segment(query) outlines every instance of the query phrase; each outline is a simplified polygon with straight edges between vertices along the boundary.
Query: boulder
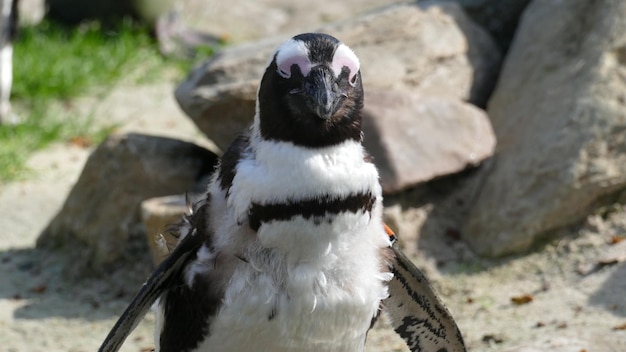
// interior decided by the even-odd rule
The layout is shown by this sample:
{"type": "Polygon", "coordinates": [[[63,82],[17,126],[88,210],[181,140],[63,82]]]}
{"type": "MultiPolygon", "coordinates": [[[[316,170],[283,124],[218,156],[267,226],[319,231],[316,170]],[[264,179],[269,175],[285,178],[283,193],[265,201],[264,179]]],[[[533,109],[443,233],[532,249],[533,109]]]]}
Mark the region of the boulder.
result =
{"type": "Polygon", "coordinates": [[[396,3],[399,0],[351,0],[318,2],[312,1],[277,0],[261,1],[237,0],[224,1],[220,0],[180,0],[176,4],[183,14],[186,22],[192,23],[193,27],[209,33],[215,33],[228,38],[233,42],[239,43],[271,37],[282,34],[295,34],[318,28],[320,24],[348,19],[379,7],[396,3]]]}
{"type": "Polygon", "coordinates": [[[481,254],[495,256],[527,250],[533,243],[547,235],[550,231],[576,222],[584,218],[594,206],[613,193],[626,187],[626,18],[626,2],[619,0],[594,1],[578,0],[535,0],[526,9],[488,109],[498,141],[496,162],[482,180],[483,187],[468,217],[466,228],[468,232],[467,239],[473,248],[481,254]]]}
{"type": "Polygon", "coordinates": [[[394,193],[432,179],[461,171],[468,167],[476,166],[487,157],[491,156],[495,148],[495,137],[486,113],[470,104],[455,100],[439,97],[422,97],[402,91],[392,91],[386,92],[369,90],[363,120],[365,147],[372,156],[379,170],[384,193],[394,193]]]}
{"type": "Polygon", "coordinates": [[[221,84],[202,86],[196,88],[191,96],[180,92],[185,89],[188,80],[180,85],[176,91],[176,99],[197,126],[221,150],[225,151],[239,133],[243,132],[252,122],[255,111],[255,105],[258,82],[251,80],[221,84]]]}
{"type": "Polygon", "coordinates": [[[218,158],[215,154],[193,144],[173,139],[136,134],[112,135],[97,148],[88,159],[78,181],[71,191],[62,208],[38,238],[36,247],[51,249],[64,252],[71,259],[78,271],[77,275],[102,271],[121,259],[128,253],[128,245],[133,236],[143,233],[140,216],[140,203],[147,198],[188,192],[205,175],[211,172],[218,158]]]}
{"type": "MultiPolygon", "coordinates": [[[[437,96],[468,101],[480,106],[484,104],[491,91],[500,63],[500,53],[488,34],[469,19],[458,5],[453,3],[423,5],[405,4],[388,7],[353,19],[321,27],[317,30],[334,35],[355,50],[362,63],[362,72],[366,93],[366,104],[368,104],[367,91],[373,89],[402,91],[425,96],[437,96]]],[[[210,60],[194,70],[176,90],[175,95],[181,107],[194,121],[220,148],[225,149],[236,134],[252,122],[255,109],[255,97],[258,84],[272,52],[286,37],[279,37],[223,50],[210,60]]]]}

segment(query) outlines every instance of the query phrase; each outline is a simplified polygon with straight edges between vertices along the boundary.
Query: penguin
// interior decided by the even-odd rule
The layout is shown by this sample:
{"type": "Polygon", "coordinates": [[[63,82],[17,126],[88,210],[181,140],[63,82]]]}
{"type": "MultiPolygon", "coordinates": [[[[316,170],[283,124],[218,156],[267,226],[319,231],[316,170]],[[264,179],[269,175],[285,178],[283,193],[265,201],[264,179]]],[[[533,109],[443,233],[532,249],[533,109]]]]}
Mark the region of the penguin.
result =
{"type": "Polygon", "coordinates": [[[117,351],[131,331],[153,305],[156,314],[155,352],[261,351],[324,351],[351,352],[364,351],[368,331],[382,312],[387,315],[394,329],[404,340],[411,351],[434,352],[466,352],[462,335],[454,320],[425,277],[399,249],[393,233],[382,221],[382,191],[377,170],[362,144],[361,116],[364,100],[359,59],[350,48],[332,36],[321,33],[303,33],[295,36],[278,47],[270,59],[259,86],[254,121],[248,132],[235,139],[218,164],[203,199],[190,206],[190,211],[173,230],[180,242],[145,283],[104,341],[99,352],[117,351]]]}

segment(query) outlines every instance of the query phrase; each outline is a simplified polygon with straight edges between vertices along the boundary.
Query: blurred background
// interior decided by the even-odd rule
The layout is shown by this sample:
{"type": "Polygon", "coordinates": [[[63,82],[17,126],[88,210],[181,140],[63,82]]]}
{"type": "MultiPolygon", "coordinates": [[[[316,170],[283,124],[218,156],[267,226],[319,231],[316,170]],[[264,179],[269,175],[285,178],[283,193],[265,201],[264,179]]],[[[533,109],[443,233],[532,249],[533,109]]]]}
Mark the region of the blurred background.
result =
{"type": "MultiPolygon", "coordinates": [[[[303,31],[329,32],[350,46],[360,58],[365,90],[364,144],[375,158],[385,194],[385,221],[398,233],[403,249],[429,277],[460,326],[470,351],[626,351],[626,33],[626,2],[619,0],[471,0],[439,1],[349,0],[338,2],[171,0],[21,0],[17,3],[3,0],[0,41],[0,156],[0,326],[1,351],[95,351],[138,288],[163,256],[154,246],[155,236],[184,211],[184,194],[201,194],[220,152],[252,121],[257,84],[272,52],[284,40],[303,31]],[[11,18],[17,11],[19,19],[13,32],[11,18]]],[[[407,351],[402,342],[382,319],[368,336],[367,351],[407,351]]],[[[151,351],[154,318],[149,314],[127,341],[122,351],[151,351]]]]}

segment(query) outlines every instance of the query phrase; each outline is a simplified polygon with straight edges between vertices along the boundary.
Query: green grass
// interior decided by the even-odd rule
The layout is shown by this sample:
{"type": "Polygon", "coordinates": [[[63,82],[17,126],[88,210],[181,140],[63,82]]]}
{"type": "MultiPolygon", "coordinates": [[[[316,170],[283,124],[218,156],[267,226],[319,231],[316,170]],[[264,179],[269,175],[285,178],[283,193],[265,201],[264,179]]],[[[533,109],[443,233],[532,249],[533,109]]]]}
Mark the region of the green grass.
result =
{"type": "Polygon", "coordinates": [[[21,29],[17,40],[14,44],[14,79],[11,99],[15,111],[23,121],[17,125],[0,125],[0,184],[20,178],[28,173],[24,164],[32,153],[55,142],[82,138],[97,144],[113,127],[100,124],[95,130],[88,116],[79,116],[71,108],[72,100],[81,96],[106,94],[119,82],[144,83],[161,79],[180,79],[187,71],[192,63],[164,59],[159,53],[156,42],[150,37],[148,28],[123,21],[113,29],[104,29],[96,22],[84,24],[76,28],[70,29],[45,21],[36,26],[21,29]]]}

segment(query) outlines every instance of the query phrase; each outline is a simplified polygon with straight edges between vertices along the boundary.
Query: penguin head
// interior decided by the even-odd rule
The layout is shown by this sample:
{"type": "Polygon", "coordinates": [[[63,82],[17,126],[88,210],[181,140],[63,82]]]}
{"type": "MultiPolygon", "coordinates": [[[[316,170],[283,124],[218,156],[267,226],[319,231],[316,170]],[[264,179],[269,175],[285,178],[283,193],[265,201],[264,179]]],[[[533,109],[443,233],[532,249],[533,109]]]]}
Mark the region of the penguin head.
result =
{"type": "Polygon", "coordinates": [[[337,144],[349,139],[361,140],[361,110],[363,106],[363,90],[361,79],[359,60],[352,50],[331,35],[317,33],[307,33],[298,35],[284,43],[277,49],[262,78],[258,97],[259,119],[261,136],[266,139],[291,142],[297,145],[308,147],[323,147],[337,144]]]}

